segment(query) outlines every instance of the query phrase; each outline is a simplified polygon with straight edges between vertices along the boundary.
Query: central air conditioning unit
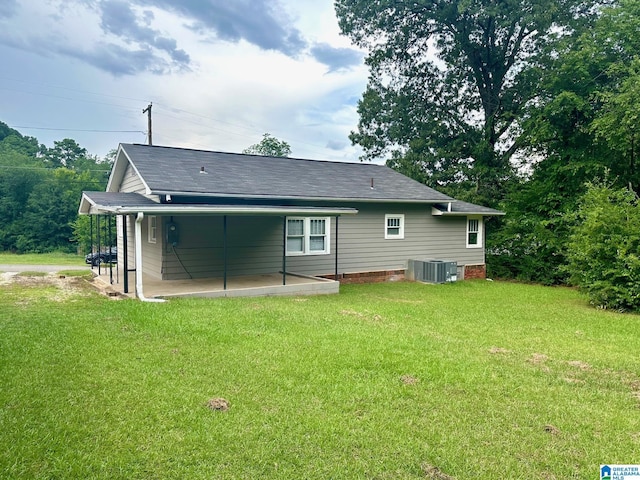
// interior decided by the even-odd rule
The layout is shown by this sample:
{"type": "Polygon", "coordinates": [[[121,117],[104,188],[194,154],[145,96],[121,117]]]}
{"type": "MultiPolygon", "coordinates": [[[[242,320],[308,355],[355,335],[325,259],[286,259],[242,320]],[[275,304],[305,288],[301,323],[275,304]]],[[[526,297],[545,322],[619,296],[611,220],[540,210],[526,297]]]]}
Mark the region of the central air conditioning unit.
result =
{"type": "Polygon", "coordinates": [[[457,262],[453,261],[439,260],[409,260],[406,277],[410,280],[429,283],[441,283],[457,281],[457,262]]]}

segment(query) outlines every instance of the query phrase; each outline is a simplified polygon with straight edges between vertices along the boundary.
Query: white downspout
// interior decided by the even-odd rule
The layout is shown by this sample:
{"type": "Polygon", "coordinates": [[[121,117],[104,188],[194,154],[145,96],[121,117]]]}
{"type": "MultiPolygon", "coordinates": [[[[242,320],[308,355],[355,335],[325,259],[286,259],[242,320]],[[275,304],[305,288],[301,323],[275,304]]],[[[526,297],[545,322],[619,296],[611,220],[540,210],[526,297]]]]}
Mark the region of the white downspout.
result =
{"type": "Polygon", "coordinates": [[[148,302],[163,302],[166,300],[154,298],[146,298],[143,293],[142,271],[142,228],[141,224],[144,218],[143,212],[138,212],[135,222],[135,258],[136,280],[136,295],[141,301],[148,302]]]}

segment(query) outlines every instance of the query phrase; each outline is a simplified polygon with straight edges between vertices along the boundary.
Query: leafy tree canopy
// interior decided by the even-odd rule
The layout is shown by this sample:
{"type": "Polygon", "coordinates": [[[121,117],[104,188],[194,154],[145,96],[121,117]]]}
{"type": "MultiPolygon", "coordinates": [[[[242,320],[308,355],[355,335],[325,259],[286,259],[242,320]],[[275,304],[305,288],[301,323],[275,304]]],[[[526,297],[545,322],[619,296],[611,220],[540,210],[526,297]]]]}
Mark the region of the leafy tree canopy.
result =
{"type": "Polygon", "coordinates": [[[54,141],[54,147],[47,150],[44,155],[45,161],[51,166],[55,168],[60,167],[74,168],[79,161],[87,157],[87,150],[79,145],[72,139],[66,138],[60,141],[54,141]]]}
{"type": "Polygon", "coordinates": [[[554,54],[554,47],[560,36],[572,34],[597,11],[597,2],[545,0],[430,0],[411,2],[388,0],[336,0],[336,9],[342,31],[358,45],[369,50],[367,62],[371,72],[367,89],[358,105],[360,119],[357,131],[351,133],[351,141],[364,147],[366,158],[371,159],[395,150],[394,163],[406,155],[432,186],[463,181],[476,186],[480,199],[492,205],[503,196],[505,181],[511,177],[511,158],[521,145],[519,138],[521,120],[528,105],[537,95],[544,66],[554,54]]]}
{"type": "Polygon", "coordinates": [[[262,139],[259,143],[252,145],[243,151],[243,153],[256,155],[280,157],[288,157],[291,153],[290,145],[285,141],[279,140],[268,133],[264,133],[262,139]]]}
{"type": "Polygon", "coordinates": [[[89,154],[72,139],[54,142],[54,148],[48,149],[32,137],[24,136],[0,122],[0,250],[23,252],[40,252],[56,250],[75,251],[77,247],[73,237],[79,199],[83,190],[104,190],[111,164],[108,157],[103,161],[89,154]]]}

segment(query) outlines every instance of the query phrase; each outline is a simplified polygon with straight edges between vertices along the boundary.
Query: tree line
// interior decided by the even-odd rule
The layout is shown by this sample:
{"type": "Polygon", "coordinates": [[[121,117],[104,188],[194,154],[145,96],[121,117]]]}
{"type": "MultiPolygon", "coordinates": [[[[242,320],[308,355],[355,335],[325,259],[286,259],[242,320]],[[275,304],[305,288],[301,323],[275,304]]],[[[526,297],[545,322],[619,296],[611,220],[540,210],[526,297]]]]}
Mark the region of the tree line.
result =
{"type": "Polygon", "coordinates": [[[336,10],[342,32],[367,52],[366,62],[370,72],[367,88],[358,104],[359,124],[349,138],[364,149],[363,159],[386,158],[388,166],[457,198],[505,210],[506,216],[488,221],[487,264],[491,276],[554,284],[576,283],[591,292],[597,285],[601,294],[592,296],[594,303],[617,308],[640,308],[640,287],[636,275],[640,231],[636,227],[637,194],[640,190],[639,146],[640,78],[640,0],[431,0],[403,2],[391,0],[336,0],[336,10]],[[607,301],[620,295],[625,301],[607,301]]]}
{"type": "Polygon", "coordinates": [[[73,140],[68,138],[54,142],[52,149],[40,144],[35,137],[25,136],[0,121],[0,250],[20,253],[60,251],[73,253],[80,249],[84,254],[90,247],[88,218],[79,218],[77,213],[82,190],[105,190],[113,158],[113,153],[102,159],[90,154],[73,140]]]}

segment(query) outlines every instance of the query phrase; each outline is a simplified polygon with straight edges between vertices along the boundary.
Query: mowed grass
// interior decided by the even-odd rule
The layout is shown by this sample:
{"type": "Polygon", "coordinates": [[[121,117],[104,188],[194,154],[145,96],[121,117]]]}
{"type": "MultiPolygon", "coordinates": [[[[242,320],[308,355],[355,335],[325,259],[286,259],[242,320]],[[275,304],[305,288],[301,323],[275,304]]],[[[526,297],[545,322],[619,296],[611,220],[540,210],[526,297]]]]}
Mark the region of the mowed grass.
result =
{"type": "Polygon", "coordinates": [[[0,285],[0,478],[217,479],[570,479],[597,478],[600,463],[639,463],[640,442],[640,317],[591,309],[574,290],[525,285],[471,281],[439,286],[403,283],[341,287],[341,295],[316,297],[175,300],[162,304],[110,300],[85,289],[69,293],[55,286],[0,285]],[[227,411],[207,408],[209,399],[223,398],[231,405],[227,411]]]}
{"type": "Polygon", "coordinates": [[[36,265],[61,265],[78,266],[86,264],[83,256],[73,254],[58,252],[39,254],[17,254],[0,251],[0,264],[9,264],[13,265],[17,264],[36,265]]]}

